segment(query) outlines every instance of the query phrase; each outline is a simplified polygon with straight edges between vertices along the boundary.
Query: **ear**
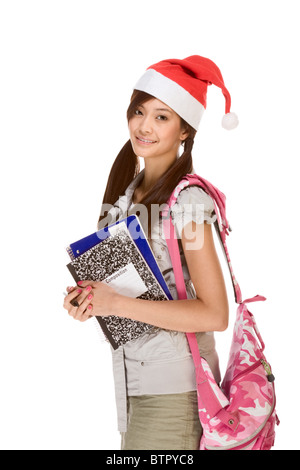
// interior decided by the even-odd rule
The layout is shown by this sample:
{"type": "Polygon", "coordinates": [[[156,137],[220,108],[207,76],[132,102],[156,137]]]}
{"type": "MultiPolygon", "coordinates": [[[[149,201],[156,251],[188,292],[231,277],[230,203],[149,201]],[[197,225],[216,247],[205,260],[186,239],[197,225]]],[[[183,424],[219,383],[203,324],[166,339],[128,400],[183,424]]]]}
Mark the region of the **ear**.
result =
{"type": "Polygon", "coordinates": [[[188,138],[189,134],[189,132],[187,128],[183,129],[185,130],[182,130],[180,137],[180,140],[183,142],[188,138]]]}

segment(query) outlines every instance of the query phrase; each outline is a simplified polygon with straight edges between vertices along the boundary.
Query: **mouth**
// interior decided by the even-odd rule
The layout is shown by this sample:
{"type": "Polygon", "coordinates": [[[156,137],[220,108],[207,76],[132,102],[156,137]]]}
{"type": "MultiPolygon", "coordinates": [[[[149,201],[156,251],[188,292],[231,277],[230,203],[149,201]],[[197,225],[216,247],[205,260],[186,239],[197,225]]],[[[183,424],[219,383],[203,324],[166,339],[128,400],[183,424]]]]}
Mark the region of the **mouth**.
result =
{"type": "Polygon", "coordinates": [[[151,145],[157,143],[157,141],[153,141],[151,140],[145,139],[138,137],[136,137],[136,138],[139,144],[140,143],[142,145],[151,145]]]}

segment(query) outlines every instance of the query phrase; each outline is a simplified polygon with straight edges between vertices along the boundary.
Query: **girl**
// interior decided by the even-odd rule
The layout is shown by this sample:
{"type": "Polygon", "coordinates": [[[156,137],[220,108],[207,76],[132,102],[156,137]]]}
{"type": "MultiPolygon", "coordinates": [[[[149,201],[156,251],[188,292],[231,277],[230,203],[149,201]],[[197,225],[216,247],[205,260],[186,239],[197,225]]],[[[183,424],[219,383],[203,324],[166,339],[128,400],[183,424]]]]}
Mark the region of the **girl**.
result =
{"type": "MultiPolygon", "coordinates": [[[[64,306],[72,317],[80,321],[85,321],[92,316],[114,315],[147,323],[156,327],[137,339],[112,352],[119,426],[122,437],[122,450],[198,450],[201,437],[194,366],[185,333],[196,331],[200,353],[208,362],[218,383],[220,376],[213,332],[226,330],[228,322],[228,302],[223,276],[214,245],[211,226],[215,219],[213,202],[203,190],[197,187],[189,187],[181,191],[171,214],[179,240],[181,257],[188,296],[187,300],[178,301],[174,276],[166,242],[162,233],[162,218],[151,216],[151,205],[165,203],[183,176],[193,172],[192,151],[194,140],[203,111],[206,106],[206,93],[208,84],[214,83],[221,88],[226,99],[226,119],[235,117],[230,112],[230,96],[224,85],[220,70],[208,59],[196,55],[183,60],[174,59],[160,62],[150,67],[136,85],[127,114],[130,138],[118,155],[112,167],[103,200],[103,207],[111,204],[111,222],[134,212],[136,207],[146,207],[148,216],[142,222],[155,256],[174,300],[167,302],[155,302],[123,296],[104,283],[87,281],[82,282],[76,287],[68,288],[69,295],[65,299],[64,306]],[[144,170],[140,172],[139,157],[144,159],[144,170]],[[76,297],[79,307],[74,307],[71,303],[76,297]],[[199,213],[199,205],[205,210],[199,213]],[[180,156],[181,144],[184,150],[180,156]]],[[[101,211],[98,228],[105,226],[105,214],[101,211]]],[[[231,128],[235,127],[236,122],[231,122],[231,128]]]]}

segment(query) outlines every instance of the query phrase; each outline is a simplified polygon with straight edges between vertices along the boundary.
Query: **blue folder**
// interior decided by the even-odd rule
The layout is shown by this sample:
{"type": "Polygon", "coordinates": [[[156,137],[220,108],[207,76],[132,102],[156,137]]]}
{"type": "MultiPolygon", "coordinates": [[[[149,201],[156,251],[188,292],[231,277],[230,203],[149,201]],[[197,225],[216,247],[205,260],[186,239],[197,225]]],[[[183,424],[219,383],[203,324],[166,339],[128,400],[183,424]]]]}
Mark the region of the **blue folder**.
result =
{"type": "Polygon", "coordinates": [[[152,251],[141,225],[140,221],[136,215],[131,215],[126,218],[118,221],[80,240],[71,244],[67,249],[69,255],[72,260],[76,258],[82,254],[100,243],[111,235],[110,228],[120,223],[125,222],[128,230],[134,242],[151,270],[167,296],[169,300],[173,300],[170,292],[158,265],[152,251]]]}

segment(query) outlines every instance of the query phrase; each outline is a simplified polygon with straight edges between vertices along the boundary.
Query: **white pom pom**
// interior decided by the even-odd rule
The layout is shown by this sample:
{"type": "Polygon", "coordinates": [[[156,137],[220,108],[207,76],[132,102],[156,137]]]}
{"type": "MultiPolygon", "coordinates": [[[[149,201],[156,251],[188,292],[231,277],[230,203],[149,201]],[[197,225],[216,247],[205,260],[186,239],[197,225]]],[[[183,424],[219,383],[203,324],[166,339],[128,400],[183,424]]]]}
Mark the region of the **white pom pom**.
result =
{"type": "Polygon", "coordinates": [[[222,127],[227,130],[231,130],[235,129],[238,125],[239,123],[238,116],[234,113],[231,112],[224,115],[222,121],[222,127]]]}

